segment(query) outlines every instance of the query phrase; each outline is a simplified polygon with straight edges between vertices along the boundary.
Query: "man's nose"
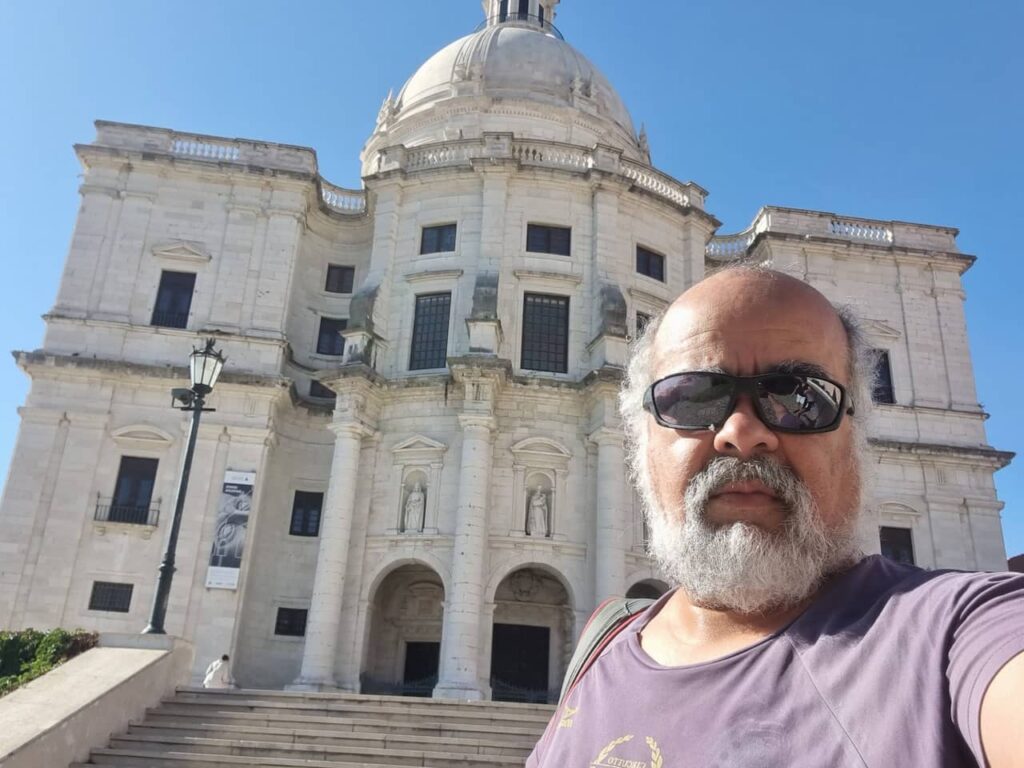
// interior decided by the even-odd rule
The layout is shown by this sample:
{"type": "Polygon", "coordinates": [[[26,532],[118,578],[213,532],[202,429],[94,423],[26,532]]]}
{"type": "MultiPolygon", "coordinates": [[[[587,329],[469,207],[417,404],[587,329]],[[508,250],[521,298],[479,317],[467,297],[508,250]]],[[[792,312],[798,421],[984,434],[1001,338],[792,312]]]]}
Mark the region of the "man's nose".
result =
{"type": "Polygon", "coordinates": [[[715,432],[713,444],[716,452],[725,455],[746,459],[776,451],[779,445],[778,436],[761,421],[754,408],[751,398],[747,395],[741,395],[738,400],[734,409],[719,429],[715,432]]]}

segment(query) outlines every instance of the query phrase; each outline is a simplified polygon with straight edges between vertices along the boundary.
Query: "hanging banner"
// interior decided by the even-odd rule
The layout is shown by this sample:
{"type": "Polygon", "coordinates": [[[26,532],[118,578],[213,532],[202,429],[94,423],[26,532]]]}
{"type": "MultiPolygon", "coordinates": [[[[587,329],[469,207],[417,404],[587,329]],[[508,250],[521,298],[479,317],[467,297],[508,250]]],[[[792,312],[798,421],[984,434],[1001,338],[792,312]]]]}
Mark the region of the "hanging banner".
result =
{"type": "Polygon", "coordinates": [[[205,587],[223,589],[237,589],[249,518],[256,473],[228,470],[225,475],[219,502],[213,541],[205,587]]]}

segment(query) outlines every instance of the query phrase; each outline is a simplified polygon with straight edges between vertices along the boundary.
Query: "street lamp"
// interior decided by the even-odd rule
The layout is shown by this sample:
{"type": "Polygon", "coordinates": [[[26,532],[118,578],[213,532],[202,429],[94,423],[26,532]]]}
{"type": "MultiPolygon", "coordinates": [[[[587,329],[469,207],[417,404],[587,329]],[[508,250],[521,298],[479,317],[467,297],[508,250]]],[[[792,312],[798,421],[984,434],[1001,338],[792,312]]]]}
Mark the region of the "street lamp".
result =
{"type": "Polygon", "coordinates": [[[190,358],[191,389],[181,388],[172,388],[172,405],[183,411],[192,411],[190,431],[178,489],[172,522],[159,572],[159,577],[148,624],[142,634],[165,634],[164,623],[172,579],[175,569],[175,552],[200,419],[202,412],[215,410],[204,408],[205,398],[212,390],[221,372],[225,359],[222,353],[214,348],[215,341],[211,338],[206,340],[204,349],[194,348],[190,358]]]}

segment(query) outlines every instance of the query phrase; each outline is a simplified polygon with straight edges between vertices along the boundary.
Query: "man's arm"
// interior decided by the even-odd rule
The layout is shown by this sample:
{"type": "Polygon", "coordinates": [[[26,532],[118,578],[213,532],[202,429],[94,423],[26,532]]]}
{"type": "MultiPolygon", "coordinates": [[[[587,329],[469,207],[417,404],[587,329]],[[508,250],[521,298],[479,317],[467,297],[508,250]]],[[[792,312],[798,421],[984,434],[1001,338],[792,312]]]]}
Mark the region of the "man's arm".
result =
{"type": "Polygon", "coordinates": [[[1024,695],[1024,653],[1020,653],[1004,665],[992,680],[983,698],[980,715],[980,733],[985,755],[991,768],[1024,768],[1024,721],[1020,714],[1021,699],[1024,695]]]}

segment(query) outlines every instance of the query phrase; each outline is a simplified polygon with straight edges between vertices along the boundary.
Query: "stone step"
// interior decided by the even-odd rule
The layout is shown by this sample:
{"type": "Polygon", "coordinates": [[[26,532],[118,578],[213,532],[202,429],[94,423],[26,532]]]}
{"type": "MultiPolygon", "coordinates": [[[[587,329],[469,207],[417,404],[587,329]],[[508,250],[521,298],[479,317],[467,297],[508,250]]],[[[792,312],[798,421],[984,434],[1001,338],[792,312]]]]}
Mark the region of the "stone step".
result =
{"type": "Polygon", "coordinates": [[[147,721],[130,727],[125,738],[141,741],[149,739],[157,740],[165,736],[205,738],[221,738],[341,747],[356,745],[403,749],[420,748],[430,751],[457,751],[469,754],[521,757],[525,760],[536,741],[536,737],[517,737],[517,740],[492,738],[490,734],[473,737],[447,737],[405,734],[390,732],[346,732],[246,725],[231,725],[159,723],[147,721]]]}
{"type": "Polygon", "coordinates": [[[516,743],[535,743],[543,731],[543,726],[534,724],[529,727],[503,725],[499,730],[488,724],[433,722],[404,723],[400,727],[390,720],[371,717],[313,716],[298,714],[276,715],[269,716],[263,713],[210,711],[194,708],[175,713],[169,706],[146,711],[144,724],[176,724],[184,726],[206,724],[215,727],[231,727],[236,726],[262,728],[293,729],[298,728],[308,731],[376,733],[394,733],[399,730],[403,733],[419,737],[460,738],[480,738],[484,736],[516,743]]]}
{"type": "Polygon", "coordinates": [[[525,761],[525,756],[503,756],[468,754],[455,750],[428,751],[424,749],[353,745],[338,747],[327,745],[298,744],[230,738],[211,738],[166,736],[136,738],[130,735],[112,738],[110,749],[117,751],[147,750],[157,754],[174,753],[201,756],[247,756],[266,759],[282,759],[313,761],[351,761],[356,760],[410,766],[439,765],[457,765],[463,768],[520,768],[525,761]]]}
{"type": "MultiPolygon", "coordinates": [[[[478,764],[457,754],[442,755],[437,758],[424,758],[419,762],[394,761],[389,754],[382,754],[378,757],[356,756],[316,760],[303,758],[269,757],[250,755],[206,754],[188,752],[177,750],[134,749],[103,749],[93,750],[89,764],[76,764],[76,768],[100,765],[118,766],[118,768],[221,768],[225,766],[247,766],[255,768],[407,768],[414,765],[423,768],[469,768],[478,764]]],[[[506,764],[522,767],[522,760],[506,764]]]]}

